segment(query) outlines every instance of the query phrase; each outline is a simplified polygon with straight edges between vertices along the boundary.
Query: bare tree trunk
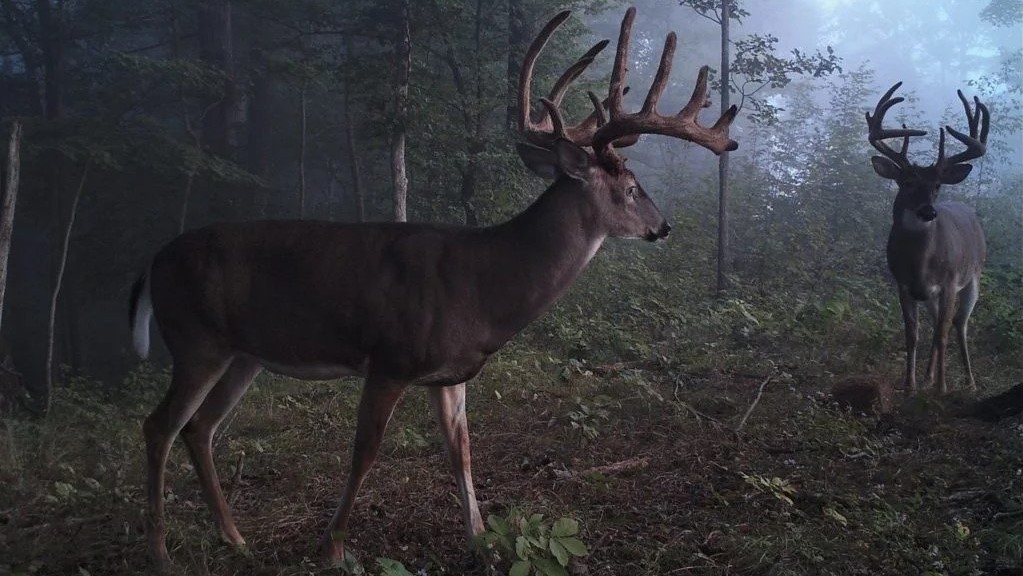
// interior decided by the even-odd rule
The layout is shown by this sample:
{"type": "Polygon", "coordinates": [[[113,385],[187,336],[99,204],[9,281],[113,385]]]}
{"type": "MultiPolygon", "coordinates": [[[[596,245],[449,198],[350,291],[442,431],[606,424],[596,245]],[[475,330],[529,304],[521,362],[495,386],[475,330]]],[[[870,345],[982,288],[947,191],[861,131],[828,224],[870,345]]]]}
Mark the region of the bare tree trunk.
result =
{"type": "Polygon", "coordinates": [[[392,174],[394,190],[394,220],[400,222],[407,222],[407,200],[408,182],[405,159],[406,129],[408,106],[409,82],[411,63],[410,0],[401,0],[402,20],[396,46],[397,68],[398,72],[395,99],[395,115],[391,149],[392,159],[392,174]]]}
{"type": "MultiPolygon", "coordinates": [[[[717,280],[716,289],[719,297],[727,287],[727,270],[729,254],[728,241],[728,223],[727,214],[728,192],[729,153],[725,151],[719,157],[719,193],[718,236],[717,265],[717,280]]],[[[729,50],[730,46],[729,39],[730,0],[721,0],[721,65],[720,69],[721,79],[721,110],[723,115],[730,106],[729,50]]]]}
{"type": "Polygon", "coordinates": [[[506,125],[510,131],[517,132],[517,106],[519,73],[521,64],[520,60],[523,50],[526,35],[522,0],[508,0],[508,35],[506,81],[507,85],[506,125]]]}
{"type": "Polygon", "coordinates": [[[57,305],[65,271],[73,227],[76,219],[78,207],[91,164],[93,159],[89,158],[86,162],[72,204],[67,225],[65,231],[59,264],[51,298],[48,326],[48,344],[46,362],[45,403],[44,413],[48,413],[51,407],[54,386],[53,365],[57,305]]]}
{"type": "Polygon", "coordinates": [[[300,93],[301,111],[301,131],[299,157],[299,218],[305,218],[306,196],[306,161],[307,139],[307,94],[304,80],[300,93]]]}
{"type": "Polygon", "coordinates": [[[0,204],[0,321],[2,316],[11,243],[13,230],[13,226],[20,176],[20,148],[22,129],[20,120],[14,120],[11,127],[8,158],[6,168],[6,179],[0,204]]]}
{"type": "Polygon", "coordinates": [[[467,152],[468,160],[461,188],[461,200],[465,217],[465,223],[470,226],[478,226],[478,217],[472,203],[476,193],[477,181],[477,173],[479,169],[479,157],[484,148],[482,135],[483,115],[483,68],[481,60],[482,11],[483,7],[483,0],[477,0],[476,6],[474,71],[476,78],[474,110],[471,116],[471,133],[467,141],[467,152]]]}
{"type": "MultiPolygon", "coordinates": [[[[357,151],[354,122],[353,116],[351,112],[351,104],[350,100],[352,79],[351,66],[346,66],[346,72],[344,102],[344,112],[346,127],[346,137],[349,155],[349,160],[353,190],[356,204],[356,217],[358,222],[364,222],[366,217],[365,212],[365,194],[357,151]]],[[[350,34],[346,38],[346,59],[349,63],[353,60],[354,50],[354,43],[350,34]]]]}

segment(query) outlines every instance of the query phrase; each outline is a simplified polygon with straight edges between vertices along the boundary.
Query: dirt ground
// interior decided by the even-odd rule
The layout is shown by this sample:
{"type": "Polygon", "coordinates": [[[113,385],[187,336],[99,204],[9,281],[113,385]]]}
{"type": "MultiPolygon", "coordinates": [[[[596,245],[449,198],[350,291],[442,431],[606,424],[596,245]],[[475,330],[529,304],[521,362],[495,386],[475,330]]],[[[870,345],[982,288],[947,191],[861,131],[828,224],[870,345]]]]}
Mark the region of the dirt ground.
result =
{"type": "MultiPolygon", "coordinates": [[[[973,400],[962,395],[888,393],[892,375],[818,379],[762,374],[675,374],[655,365],[571,366],[558,372],[543,364],[509,357],[492,364],[468,392],[476,485],[484,514],[505,514],[511,507],[578,520],[591,554],[572,565],[573,574],[607,575],[732,574],[1023,574],[1023,419],[1018,414],[990,422],[964,416],[973,400]]],[[[266,379],[249,395],[217,440],[217,464],[250,553],[247,557],[219,543],[184,450],[176,447],[169,470],[168,543],[181,574],[330,574],[316,565],[315,541],[336,504],[347,470],[357,389],[354,383],[297,384],[266,379]]],[[[159,387],[132,408],[112,411],[103,425],[68,418],[31,432],[44,439],[30,446],[21,427],[7,425],[0,493],[0,574],[139,574],[147,570],[141,519],[143,505],[140,422],[159,387]]],[[[374,557],[392,558],[424,574],[485,574],[485,569],[468,551],[456,493],[422,391],[411,391],[398,409],[379,460],[359,496],[347,545],[371,568],[374,557]]]]}

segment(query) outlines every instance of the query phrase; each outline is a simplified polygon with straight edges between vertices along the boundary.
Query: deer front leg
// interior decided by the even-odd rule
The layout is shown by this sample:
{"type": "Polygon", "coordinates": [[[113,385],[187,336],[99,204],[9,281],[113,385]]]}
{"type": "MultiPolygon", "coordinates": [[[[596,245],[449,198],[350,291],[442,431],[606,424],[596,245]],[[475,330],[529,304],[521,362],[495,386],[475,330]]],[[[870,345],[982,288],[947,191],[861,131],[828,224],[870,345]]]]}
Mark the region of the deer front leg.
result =
{"type": "Polygon", "coordinates": [[[952,323],[955,304],[955,292],[951,290],[942,292],[937,298],[937,309],[934,318],[934,331],[931,357],[928,372],[928,378],[938,387],[940,394],[948,393],[946,371],[947,367],[946,356],[949,333],[952,323]],[[937,381],[932,380],[936,375],[937,381]]]}
{"type": "Polygon", "coordinates": [[[320,544],[324,561],[331,566],[338,566],[345,557],[343,541],[347,533],[349,519],[356,496],[367,473],[376,459],[383,436],[396,404],[401,397],[406,386],[402,383],[376,381],[369,377],[364,387],[358,410],[357,427],[352,452],[352,464],[350,474],[340,502],[326,530],[321,538],[320,544]]]}
{"type": "Polygon", "coordinates": [[[470,444],[465,409],[465,383],[452,386],[429,389],[429,396],[435,411],[448,458],[459,490],[465,526],[470,540],[485,530],[475,494],[471,470],[470,444]]]}
{"type": "Polygon", "coordinates": [[[912,393],[916,393],[916,353],[918,337],[918,312],[917,303],[908,292],[907,287],[899,286],[899,297],[905,329],[906,364],[904,387],[912,393]]]}

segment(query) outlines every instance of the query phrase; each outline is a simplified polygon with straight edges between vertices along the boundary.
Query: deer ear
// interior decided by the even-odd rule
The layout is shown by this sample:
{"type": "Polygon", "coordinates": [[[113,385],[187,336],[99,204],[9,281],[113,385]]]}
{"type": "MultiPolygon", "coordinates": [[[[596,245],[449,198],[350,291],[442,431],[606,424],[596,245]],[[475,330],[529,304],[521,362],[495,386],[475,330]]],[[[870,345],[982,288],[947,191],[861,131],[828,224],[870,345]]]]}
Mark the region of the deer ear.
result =
{"type": "Polygon", "coordinates": [[[896,180],[901,173],[901,170],[897,164],[889,159],[881,156],[873,156],[871,159],[872,166],[876,173],[883,178],[894,180],[896,180]]]}
{"type": "Polygon", "coordinates": [[[955,164],[941,169],[940,177],[942,184],[951,185],[957,184],[963,181],[972,171],[972,165],[968,164],[955,164]]]}
{"type": "Polygon", "coordinates": [[[563,174],[575,179],[584,180],[591,165],[591,159],[589,154],[586,150],[567,140],[559,139],[548,149],[524,143],[517,143],[516,148],[522,160],[530,170],[544,178],[551,179],[563,174]]]}
{"type": "Polygon", "coordinates": [[[529,144],[523,143],[516,143],[516,148],[519,155],[526,167],[541,177],[548,179],[553,179],[559,174],[558,161],[557,155],[554,151],[529,144]]]}
{"type": "Polygon", "coordinates": [[[589,152],[572,142],[564,139],[558,139],[554,145],[554,152],[556,153],[558,161],[558,166],[561,172],[570,177],[579,180],[585,180],[592,164],[589,152]]]}

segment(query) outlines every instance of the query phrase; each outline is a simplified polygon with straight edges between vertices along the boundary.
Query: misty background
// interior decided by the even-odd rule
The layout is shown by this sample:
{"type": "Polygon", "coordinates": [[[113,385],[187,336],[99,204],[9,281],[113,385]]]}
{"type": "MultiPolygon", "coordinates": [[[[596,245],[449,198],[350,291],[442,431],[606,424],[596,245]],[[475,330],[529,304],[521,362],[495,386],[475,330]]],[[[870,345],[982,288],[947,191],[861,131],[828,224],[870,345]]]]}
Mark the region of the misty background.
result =
{"type": "MultiPolygon", "coordinates": [[[[125,317],[128,289],[158,248],[183,230],[222,220],[301,217],[344,221],[393,219],[390,143],[396,127],[396,40],[402,12],[387,2],[246,0],[204,2],[112,1],[5,3],[0,26],[0,108],[4,118],[25,121],[22,173],[2,330],[5,357],[30,391],[44,389],[49,311],[54,301],[54,364],[57,374],[83,373],[114,382],[133,365],[125,317]],[[67,269],[54,299],[65,233],[68,237],[67,269]]],[[[673,222],[676,232],[663,248],[611,243],[596,265],[598,276],[640,257],[651,263],[653,278],[684,300],[732,299],[782,314],[831,313],[870,345],[868,355],[897,348],[898,318],[883,256],[894,186],[873,175],[863,115],[896,80],[907,100],[888,116],[930,133],[913,141],[912,157],[923,164],[933,162],[939,125],[966,129],[956,90],[981,98],[992,110],[989,149],[965,184],[944,189],[944,197],[965,199],[980,212],[988,237],[990,259],[975,330],[982,346],[1019,359],[1022,337],[1023,211],[1020,2],[1008,0],[885,2],[770,0],[737,4],[742,17],[731,22],[733,58],[744,38],[767,39],[751,65],[769,68],[801,55],[807,61],[748,96],[733,92],[731,101],[744,104],[731,133],[741,146],[731,156],[726,292],[716,291],[717,160],[703,149],[672,139],[648,135],[626,152],[630,165],[673,222]]],[[[511,144],[519,139],[511,123],[519,60],[534,34],[559,8],[576,12],[540,57],[534,102],[568,64],[599,38],[615,39],[625,4],[604,0],[576,0],[572,2],[431,0],[410,3],[411,63],[406,129],[409,220],[487,225],[502,221],[524,208],[546,185],[522,167],[511,144]]],[[[627,105],[636,109],[647,91],[666,32],[677,31],[680,42],[661,112],[677,111],[689,97],[700,65],[720,68],[720,27],[696,11],[701,2],[641,0],[633,34],[627,105]]],[[[564,108],[571,119],[590,112],[585,90],[605,91],[613,44],[570,91],[564,108]]],[[[798,338],[821,339],[831,330],[826,322],[798,338]]],[[[713,94],[703,122],[716,118],[719,95],[713,94]]],[[[744,84],[750,92],[764,82],[763,77],[744,84]]],[[[733,86],[750,80],[738,72],[733,86]]]]}

